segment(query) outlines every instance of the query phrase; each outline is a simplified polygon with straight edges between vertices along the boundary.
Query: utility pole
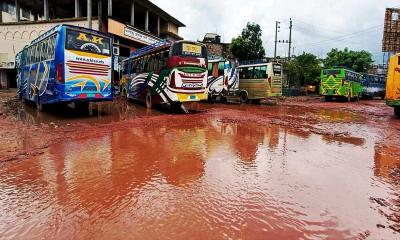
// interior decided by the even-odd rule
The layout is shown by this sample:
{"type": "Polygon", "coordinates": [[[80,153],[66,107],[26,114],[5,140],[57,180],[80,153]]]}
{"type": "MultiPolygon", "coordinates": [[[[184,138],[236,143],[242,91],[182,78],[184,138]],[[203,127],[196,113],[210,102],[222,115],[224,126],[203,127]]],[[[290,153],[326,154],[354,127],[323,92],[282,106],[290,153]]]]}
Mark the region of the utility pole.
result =
{"type": "Polygon", "coordinates": [[[289,35],[289,49],[288,56],[288,60],[291,60],[291,52],[292,36],[292,27],[293,27],[292,23],[292,19],[290,17],[290,25],[289,30],[290,28],[289,35]]]}
{"type": "Polygon", "coordinates": [[[274,58],[275,62],[276,60],[277,54],[277,50],[278,36],[277,36],[279,31],[280,25],[279,27],[280,22],[278,21],[276,21],[276,25],[275,38],[275,43],[274,58]]]}

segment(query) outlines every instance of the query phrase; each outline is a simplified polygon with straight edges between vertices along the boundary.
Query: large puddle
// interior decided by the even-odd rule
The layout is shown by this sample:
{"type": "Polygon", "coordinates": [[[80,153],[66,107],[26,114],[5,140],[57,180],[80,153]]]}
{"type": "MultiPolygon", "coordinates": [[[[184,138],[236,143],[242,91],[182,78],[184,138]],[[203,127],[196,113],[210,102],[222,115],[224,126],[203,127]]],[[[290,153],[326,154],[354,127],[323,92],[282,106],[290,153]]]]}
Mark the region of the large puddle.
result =
{"type": "MultiPolygon", "coordinates": [[[[275,126],[261,126],[254,123],[227,122],[212,115],[192,124],[187,123],[180,127],[163,122],[154,126],[131,127],[127,126],[122,129],[106,131],[94,138],[71,139],[49,145],[40,156],[32,156],[22,161],[8,162],[0,164],[0,235],[7,238],[118,239],[183,239],[285,239],[356,238],[387,239],[394,238],[399,230],[400,208],[400,164],[396,158],[398,149],[379,145],[381,136],[375,131],[361,125],[349,126],[361,134],[352,137],[317,135],[309,131],[275,126]]],[[[336,117],[338,122],[354,120],[354,116],[328,111],[318,115],[321,121],[336,117]]],[[[128,115],[105,117],[106,121],[117,121],[137,113],[150,115],[144,108],[139,107],[134,111],[126,111],[128,115]]],[[[19,119],[35,123],[43,121],[68,121],[58,119],[39,118],[34,114],[22,114],[19,119]]],[[[279,109],[290,115],[290,109],[279,109]]]]}
{"type": "MultiPolygon", "coordinates": [[[[170,114],[157,110],[146,110],[143,106],[116,100],[113,104],[97,104],[87,113],[78,113],[68,108],[57,109],[51,113],[39,113],[28,105],[14,111],[14,119],[24,124],[24,129],[9,130],[15,133],[8,141],[16,150],[29,151],[43,145],[33,154],[23,154],[21,158],[0,162],[0,238],[37,239],[49,238],[78,239],[163,239],[335,239],[395,239],[400,232],[400,170],[399,147],[383,140],[388,137],[393,138],[400,126],[393,118],[386,124],[378,123],[376,127],[367,124],[368,118],[356,113],[334,109],[322,109],[306,107],[202,104],[195,107],[198,111],[190,115],[170,114]],[[55,134],[67,134],[64,140],[46,143],[52,136],[52,128],[55,134]],[[32,133],[29,126],[43,127],[48,126],[43,133],[32,133]],[[53,125],[62,127],[57,132],[53,125]],[[46,138],[40,138],[47,131],[46,138]]],[[[11,145],[0,148],[6,151],[11,145]]]]}

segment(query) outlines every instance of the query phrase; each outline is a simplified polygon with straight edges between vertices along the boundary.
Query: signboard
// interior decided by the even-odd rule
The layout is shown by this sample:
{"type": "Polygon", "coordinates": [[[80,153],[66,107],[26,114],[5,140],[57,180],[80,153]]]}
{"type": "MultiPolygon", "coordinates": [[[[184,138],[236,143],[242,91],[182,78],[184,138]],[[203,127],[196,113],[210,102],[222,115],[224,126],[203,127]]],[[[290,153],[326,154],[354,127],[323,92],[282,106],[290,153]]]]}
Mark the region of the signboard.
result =
{"type": "Polygon", "coordinates": [[[151,45],[161,40],[155,36],[151,34],[146,33],[133,27],[129,25],[124,24],[110,18],[108,20],[108,32],[115,35],[131,40],[147,45],[151,45]]]}
{"type": "Polygon", "coordinates": [[[400,9],[396,9],[391,8],[387,9],[386,8],[383,41],[383,52],[400,52],[400,18],[399,20],[400,13],[400,9]]]}

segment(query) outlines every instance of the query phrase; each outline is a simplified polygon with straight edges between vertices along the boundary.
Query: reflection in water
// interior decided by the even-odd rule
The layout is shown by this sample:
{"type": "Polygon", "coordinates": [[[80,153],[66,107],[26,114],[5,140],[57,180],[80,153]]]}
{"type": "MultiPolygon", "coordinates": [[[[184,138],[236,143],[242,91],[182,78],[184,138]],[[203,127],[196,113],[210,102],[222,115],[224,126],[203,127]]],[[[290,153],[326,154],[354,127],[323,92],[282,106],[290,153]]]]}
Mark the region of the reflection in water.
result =
{"type": "Polygon", "coordinates": [[[67,105],[54,105],[46,112],[38,112],[33,106],[25,105],[24,108],[17,109],[15,118],[18,120],[30,124],[57,124],[61,125],[64,124],[79,123],[83,122],[88,123],[109,123],[145,116],[154,116],[162,114],[159,111],[147,109],[141,105],[130,103],[123,99],[118,99],[111,102],[92,103],[89,108],[89,111],[78,111],[67,105]]]}
{"type": "MultiPolygon", "coordinates": [[[[385,215],[372,208],[376,203],[370,199],[370,193],[377,189],[373,182],[372,162],[375,156],[375,175],[389,179],[387,188],[395,188],[399,178],[394,169],[398,167],[393,159],[385,158],[392,149],[382,148],[374,157],[374,142],[363,139],[321,136],[302,130],[273,126],[262,126],[252,123],[229,123],[217,118],[193,123],[185,117],[179,128],[162,121],[156,126],[129,127],[118,131],[106,131],[95,138],[88,139],[84,137],[53,144],[39,156],[33,156],[20,163],[7,163],[0,166],[0,235],[12,238],[120,238],[149,239],[167,238],[174,239],[247,239],[350,238],[364,236],[375,238],[393,238],[393,231],[389,228],[381,229],[376,226],[385,222],[388,216],[399,217],[393,212],[399,210],[394,207],[385,208],[385,215]],[[390,172],[385,170],[384,165],[392,165],[390,172]],[[371,165],[366,164],[366,160],[371,160],[371,165]],[[354,171],[358,174],[343,174],[354,171]]],[[[397,199],[390,190],[382,190],[383,197],[397,199]]]]}

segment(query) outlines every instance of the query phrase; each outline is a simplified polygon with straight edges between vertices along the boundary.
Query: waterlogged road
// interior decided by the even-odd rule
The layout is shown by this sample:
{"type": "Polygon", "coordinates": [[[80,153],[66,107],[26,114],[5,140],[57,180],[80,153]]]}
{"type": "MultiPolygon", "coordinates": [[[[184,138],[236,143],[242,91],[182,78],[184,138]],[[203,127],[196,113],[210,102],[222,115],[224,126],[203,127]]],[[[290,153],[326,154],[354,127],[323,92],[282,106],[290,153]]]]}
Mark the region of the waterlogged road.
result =
{"type": "Polygon", "coordinates": [[[197,111],[189,115],[169,114],[155,110],[147,111],[142,106],[120,101],[95,107],[88,116],[63,109],[51,114],[38,113],[28,106],[22,107],[4,93],[0,131],[0,238],[11,239],[260,239],[400,239],[400,152],[399,146],[400,120],[394,119],[391,112],[381,101],[354,103],[324,103],[314,98],[289,99],[274,106],[251,106],[203,104],[196,106],[197,111]]]}

